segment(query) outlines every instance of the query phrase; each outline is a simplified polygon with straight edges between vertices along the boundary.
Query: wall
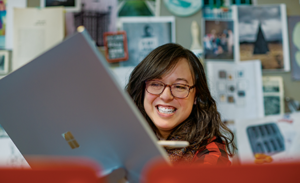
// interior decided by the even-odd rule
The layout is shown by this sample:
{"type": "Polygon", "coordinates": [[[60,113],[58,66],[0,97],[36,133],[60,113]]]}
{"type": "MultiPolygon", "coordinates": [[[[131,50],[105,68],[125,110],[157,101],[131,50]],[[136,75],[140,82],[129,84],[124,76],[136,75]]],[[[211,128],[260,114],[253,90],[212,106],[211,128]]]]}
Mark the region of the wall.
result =
{"type": "MultiPolygon", "coordinates": [[[[192,42],[191,31],[190,26],[191,28],[191,23],[193,20],[197,21],[197,22],[199,26],[201,25],[202,17],[202,12],[200,11],[195,14],[191,16],[187,17],[176,17],[176,42],[187,48],[190,48],[192,42]]],[[[284,86],[285,97],[289,97],[294,99],[300,101],[300,81],[292,81],[291,74],[290,72],[283,72],[277,73],[279,72],[273,73],[263,73],[263,76],[280,76],[283,78],[284,86]]],[[[257,0],[257,4],[259,5],[266,4],[276,4],[285,3],[287,8],[287,15],[290,16],[296,15],[300,15],[300,5],[299,0],[257,0]]],[[[161,10],[160,15],[163,16],[170,16],[172,15],[166,8],[161,0],[161,10]]]]}
{"type": "MultiPolygon", "coordinates": [[[[202,17],[202,11],[200,11],[191,16],[185,17],[176,17],[176,42],[187,48],[190,48],[192,42],[191,31],[191,23],[194,19],[198,23],[199,27],[201,25],[202,17]]],[[[289,97],[294,99],[300,101],[300,81],[292,81],[290,72],[279,72],[281,73],[275,72],[277,73],[263,73],[264,76],[282,76],[284,83],[284,87],[285,97],[289,97]]],[[[287,15],[289,16],[296,15],[300,15],[300,5],[299,0],[257,0],[257,5],[268,4],[274,4],[285,3],[287,7],[287,15]]],[[[160,16],[173,16],[173,14],[167,10],[163,3],[163,0],[160,0],[160,16]]],[[[34,7],[39,6],[39,0],[27,0],[28,7],[34,7]]]]}

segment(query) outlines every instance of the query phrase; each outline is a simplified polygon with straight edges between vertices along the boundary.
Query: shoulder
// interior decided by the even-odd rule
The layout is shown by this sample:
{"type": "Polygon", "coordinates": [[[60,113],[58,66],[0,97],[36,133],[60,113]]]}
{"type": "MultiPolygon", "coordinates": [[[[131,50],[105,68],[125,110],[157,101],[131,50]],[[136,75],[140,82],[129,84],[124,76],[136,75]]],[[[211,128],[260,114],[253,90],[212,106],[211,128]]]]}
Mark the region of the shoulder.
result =
{"type": "Polygon", "coordinates": [[[226,147],[221,138],[213,137],[210,142],[200,148],[196,152],[193,159],[194,162],[203,164],[212,165],[231,165],[231,163],[228,157],[228,153],[227,152],[226,147]]]}

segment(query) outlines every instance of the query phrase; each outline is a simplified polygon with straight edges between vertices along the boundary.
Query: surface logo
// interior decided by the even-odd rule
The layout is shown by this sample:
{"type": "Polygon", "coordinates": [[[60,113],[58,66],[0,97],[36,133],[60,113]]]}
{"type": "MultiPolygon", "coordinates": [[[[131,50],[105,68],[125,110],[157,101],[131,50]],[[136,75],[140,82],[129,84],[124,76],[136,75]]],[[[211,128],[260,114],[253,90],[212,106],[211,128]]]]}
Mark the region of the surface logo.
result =
{"type": "Polygon", "coordinates": [[[73,149],[78,148],[79,146],[78,142],[77,142],[71,132],[68,131],[68,132],[62,134],[63,138],[68,142],[69,146],[73,149]]]}

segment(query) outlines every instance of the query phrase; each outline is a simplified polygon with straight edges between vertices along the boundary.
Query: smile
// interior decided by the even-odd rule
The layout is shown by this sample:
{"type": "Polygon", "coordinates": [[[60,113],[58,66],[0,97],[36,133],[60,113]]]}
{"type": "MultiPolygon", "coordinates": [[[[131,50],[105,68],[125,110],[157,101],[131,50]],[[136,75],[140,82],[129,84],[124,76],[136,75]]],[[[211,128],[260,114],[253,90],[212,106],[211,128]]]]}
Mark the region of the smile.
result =
{"type": "Polygon", "coordinates": [[[166,114],[170,114],[174,113],[177,109],[173,107],[169,107],[157,106],[158,111],[161,113],[166,114]]]}

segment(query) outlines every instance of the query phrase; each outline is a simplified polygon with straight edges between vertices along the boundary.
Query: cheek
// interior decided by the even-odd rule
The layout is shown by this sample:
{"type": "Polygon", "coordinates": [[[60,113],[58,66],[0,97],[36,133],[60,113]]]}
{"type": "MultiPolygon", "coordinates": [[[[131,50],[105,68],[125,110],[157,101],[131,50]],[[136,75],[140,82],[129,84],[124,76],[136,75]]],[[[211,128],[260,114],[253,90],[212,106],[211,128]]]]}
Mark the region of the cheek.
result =
{"type": "Polygon", "coordinates": [[[187,100],[185,100],[180,102],[183,109],[184,117],[186,117],[187,118],[190,114],[192,111],[194,104],[195,98],[195,94],[193,94],[187,98],[189,99],[187,100]]]}
{"type": "Polygon", "coordinates": [[[180,102],[180,104],[183,110],[184,114],[184,116],[188,117],[190,114],[192,110],[194,105],[194,101],[189,100],[189,101],[180,102]]]}
{"type": "Polygon", "coordinates": [[[144,103],[144,107],[147,114],[149,115],[149,112],[153,110],[152,107],[154,101],[157,97],[157,96],[149,94],[149,93],[145,91],[144,103]]]}

